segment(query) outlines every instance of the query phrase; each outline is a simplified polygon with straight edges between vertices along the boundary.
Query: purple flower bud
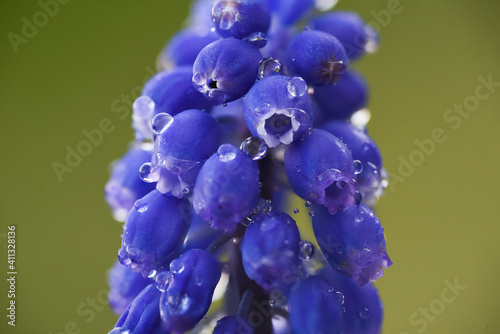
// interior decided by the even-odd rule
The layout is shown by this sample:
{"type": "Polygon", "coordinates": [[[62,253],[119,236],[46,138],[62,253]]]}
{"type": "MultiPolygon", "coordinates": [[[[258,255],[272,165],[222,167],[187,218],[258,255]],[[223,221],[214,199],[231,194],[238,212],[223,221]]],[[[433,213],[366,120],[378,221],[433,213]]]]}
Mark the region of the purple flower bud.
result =
{"type": "Polygon", "coordinates": [[[339,41],[331,35],[320,31],[310,30],[305,30],[294,37],[290,42],[287,48],[286,58],[286,62],[292,74],[302,77],[309,85],[326,85],[335,83],[344,73],[348,68],[348,60],[343,47],[339,41]]]}
{"type": "Polygon", "coordinates": [[[285,167],[289,182],[296,194],[308,201],[326,206],[329,212],[333,214],[342,207],[355,204],[355,185],[353,160],[350,152],[346,145],[338,138],[323,130],[312,129],[309,133],[290,145],[285,152],[285,167]]]}
{"type": "Polygon", "coordinates": [[[392,263],[386,251],[383,229],[374,213],[365,206],[361,204],[354,206],[347,207],[339,211],[334,215],[330,215],[327,210],[320,206],[314,206],[313,228],[318,244],[331,266],[338,271],[354,279],[361,285],[365,285],[371,280],[375,280],[383,275],[383,268],[388,268],[392,263]]]}
{"type": "Polygon", "coordinates": [[[121,316],[117,322],[114,329],[108,333],[110,334],[129,333],[140,333],[165,334],[166,332],[161,321],[160,315],[159,304],[161,293],[156,288],[154,284],[151,284],[144,289],[134,300],[121,316]]]}
{"type": "Polygon", "coordinates": [[[193,205],[196,212],[215,229],[224,229],[230,231],[234,230],[237,224],[241,222],[253,209],[258,202],[259,190],[258,165],[254,160],[230,144],[225,144],[219,147],[218,152],[210,157],[205,163],[201,169],[197,179],[193,192],[193,205]]]}
{"type": "Polygon", "coordinates": [[[262,57],[258,49],[250,44],[241,40],[233,38],[229,38],[216,41],[202,49],[195,61],[193,67],[192,81],[195,87],[202,93],[215,105],[227,103],[243,97],[252,86],[257,78],[259,63],[262,57]]]}
{"type": "Polygon", "coordinates": [[[158,114],[152,122],[157,134],[154,147],[151,168],[147,177],[152,181],[158,181],[157,188],[161,193],[167,193],[171,191],[174,196],[181,197],[187,193],[194,184],[198,173],[204,161],[217,150],[221,134],[218,122],[211,116],[205,112],[191,108],[172,117],[167,114],[158,114]]]}
{"type": "Polygon", "coordinates": [[[183,333],[191,329],[201,320],[208,310],[211,303],[214,290],[221,276],[221,268],[219,262],[209,253],[204,250],[198,249],[194,249],[188,251],[175,260],[170,263],[170,273],[171,275],[160,300],[160,306],[161,318],[169,331],[176,333],[183,333]]]}
{"type": "Polygon", "coordinates": [[[379,334],[381,330],[383,317],[383,306],[378,294],[376,287],[370,282],[363,286],[361,286],[353,279],[339,273],[332,268],[327,266],[318,274],[322,277],[325,278],[334,290],[342,304],[344,311],[344,322],[343,332],[351,334],[379,334]]]}
{"type": "Polygon", "coordinates": [[[311,101],[307,92],[307,85],[301,78],[277,75],[264,78],[255,84],[248,93],[245,99],[245,108],[244,112],[247,125],[253,136],[262,138],[269,147],[275,147],[280,144],[288,145],[296,139],[303,133],[311,127],[313,119],[313,114],[311,101]]]}
{"type": "Polygon", "coordinates": [[[338,334],[342,333],[343,321],[343,314],[341,305],[334,290],[330,286],[323,278],[316,276],[311,276],[300,282],[297,289],[293,290],[290,294],[288,303],[289,307],[289,316],[293,331],[293,333],[302,334],[316,333],[331,334],[338,334]]]}
{"type": "Polygon", "coordinates": [[[152,190],[148,195],[137,201],[128,216],[124,227],[124,231],[122,239],[122,246],[118,253],[118,257],[121,263],[128,266],[133,270],[147,276],[151,270],[157,269],[161,267],[164,261],[168,260],[169,256],[175,249],[181,245],[188,230],[189,226],[189,202],[185,199],[181,199],[168,195],[164,195],[156,190],[152,190]]]}
{"type": "Polygon", "coordinates": [[[294,272],[299,264],[299,248],[300,238],[299,231],[295,222],[290,216],[283,212],[279,211],[270,211],[272,212],[259,214],[248,227],[243,238],[241,245],[242,260],[245,271],[249,278],[253,279],[263,288],[268,291],[285,287],[287,284],[287,273],[294,272]]]}
{"type": "Polygon", "coordinates": [[[347,122],[337,121],[330,121],[322,126],[323,129],[342,139],[351,152],[354,160],[355,171],[358,188],[362,196],[362,203],[368,206],[373,206],[377,198],[383,194],[384,187],[382,181],[382,158],[378,147],[373,139],[367,134],[366,130],[362,131],[356,128],[347,122]]]}

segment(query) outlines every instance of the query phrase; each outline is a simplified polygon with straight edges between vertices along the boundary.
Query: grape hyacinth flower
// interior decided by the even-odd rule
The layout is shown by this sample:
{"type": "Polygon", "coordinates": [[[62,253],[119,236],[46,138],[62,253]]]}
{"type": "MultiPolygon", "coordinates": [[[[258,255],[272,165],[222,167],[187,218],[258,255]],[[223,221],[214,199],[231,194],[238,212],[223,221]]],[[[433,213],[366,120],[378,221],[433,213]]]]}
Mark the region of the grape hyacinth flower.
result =
{"type": "Polygon", "coordinates": [[[275,147],[280,144],[288,145],[308,129],[312,126],[313,116],[313,111],[311,101],[307,93],[307,86],[303,79],[299,77],[292,77],[276,75],[264,78],[254,85],[245,98],[245,108],[244,112],[247,125],[253,135],[262,138],[269,147],[275,147]]]}
{"type": "Polygon", "coordinates": [[[105,197],[116,220],[124,222],[118,258],[108,275],[110,307],[120,316],[110,333],[163,334],[175,333],[254,334],[316,333],[375,334],[382,332],[383,307],[374,283],[392,263],[387,253],[383,228],[372,210],[387,184],[380,151],[366,129],[369,118],[359,122],[367,112],[369,91],[366,80],[348,64],[374,51],[379,37],[356,13],[335,11],[325,13],[333,2],[312,0],[194,0],[186,26],[169,40],[157,59],[158,73],[149,79],[133,105],[132,124],[134,139],[129,151],[114,165],[110,179],[105,187],[105,197]],[[290,214],[300,212],[291,205],[303,198],[309,214],[307,219],[292,219],[290,214]],[[311,227],[314,233],[312,240],[300,240],[311,227]]]}
{"type": "Polygon", "coordinates": [[[387,254],[383,230],[378,219],[371,210],[362,204],[343,208],[334,215],[330,215],[327,210],[319,206],[314,207],[315,214],[312,220],[314,232],[320,247],[327,260],[334,269],[356,280],[361,285],[365,285],[371,280],[375,280],[383,276],[383,268],[388,268],[392,262],[387,254]]]}
{"type": "Polygon", "coordinates": [[[203,111],[195,109],[190,109],[181,112],[173,117],[163,113],[156,115],[152,122],[152,126],[157,136],[155,142],[151,164],[147,163],[141,167],[142,178],[149,182],[157,182],[156,188],[163,193],[169,193],[180,198],[193,186],[203,162],[211,156],[217,149],[221,134],[219,124],[213,117],[203,111]]]}

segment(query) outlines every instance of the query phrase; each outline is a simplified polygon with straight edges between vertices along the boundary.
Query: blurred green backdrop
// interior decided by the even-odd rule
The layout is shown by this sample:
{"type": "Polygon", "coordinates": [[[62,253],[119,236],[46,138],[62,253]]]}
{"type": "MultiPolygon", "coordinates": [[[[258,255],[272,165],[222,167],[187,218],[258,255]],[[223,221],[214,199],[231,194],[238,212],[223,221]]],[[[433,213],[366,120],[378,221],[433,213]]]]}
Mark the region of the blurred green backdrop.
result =
{"type": "MultiPolygon", "coordinates": [[[[7,289],[4,277],[0,283],[1,333],[107,333],[116,319],[102,301],[106,288],[105,273],[115,259],[120,240],[121,225],[113,221],[102,196],[108,163],[123,154],[132,135],[129,117],[123,120],[111,111],[111,104],[124,95],[135,95],[152,72],[156,55],[166,41],[181,25],[188,12],[188,1],[68,1],[46,22],[37,14],[41,9],[37,1],[0,1],[0,98],[2,109],[0,116],[1,156],[0,229],[2,277],[6,276],[6,225],[17,225],[17,327],[6,325],[7,289]],[[84,137],[82,131],[96,129],[104,118],[111,119],[112,129],[72,171],[58,180],[51,165],[54,161],[64,163],[67,145],[74,149],[84,137]],[[10,32],[21,36],[25,18],[32,22],[34,14],[41,26],[19,45],[16,53],[8,38],[10,32]]],[[[389,253],[395,263],[377,283],[385,305],[384,333],[499,333],[500,286],[496,280],[499,275],[500,236],[498,205],[500,181],[499,124],[500,86],[484,87],[479,92],[490,95],[481,100],[474,98],[481,77],[500,83],[500,2],[491,0],[461,1],[389,0],[355,1],[341,0],[337,8],[357,10],[366,20],[379,24],[382,38],[382,50],[355,65],[367,76],[372,90],[370,131],[382,150],[386,167],[393,177],[392,185],[378,204],[378,214],[386,231],[389,253]],[[462,286],[455,294],[441,294],[447,286],[445,281],[462,286]],[[448,109],[464,102],[470,109],[461,115],[448,109]],[[438,141],[428,144],[435,130],[442,129],[438,141]],[[427,155],[415,141],[428,143],[427,155]]]]}

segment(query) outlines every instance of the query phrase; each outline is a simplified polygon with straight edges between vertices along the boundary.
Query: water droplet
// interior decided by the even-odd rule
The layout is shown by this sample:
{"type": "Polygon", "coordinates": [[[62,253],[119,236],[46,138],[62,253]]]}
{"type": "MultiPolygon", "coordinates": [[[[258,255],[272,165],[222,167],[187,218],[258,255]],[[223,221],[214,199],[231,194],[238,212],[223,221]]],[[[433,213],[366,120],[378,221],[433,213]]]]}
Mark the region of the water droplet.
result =
{"type": "Polygon", "coordinates": [[[139,170],[139,175],[141,179],[145,182],[150,183],[156,182],[158,180],[150,174],[152,174],[152,164],[149,162],[147,162],[142,165],[139,170]]]}
{"type": "Polygon", "coordinates": [[[237,2],[231,1],[218,1],[213,5],[211,14],[214,24],[218,25],[219,29],[224,30],[229,30],[237,22],[240,17],[240,14],[236,6],[237,2]]]}
{"type": "Polygon", "coordinates": [[[255,46],[255,47],[260,48],[264,47],[267,43],[268,40],[266,34],[262,32],[255,32],[244,38],[242,39],[249,43],[255,46]]]}
{"type": "Polygon", "coordinates": [[[297,208],[296,208],[293,210],[294,214],[297,214],[301,211],[297,208]]]}
{"type": "Polygon", "coordinates": [[[158,273],[155,279],[155,285],[158,290],[162,292],[165,292],[166,289],[170,283],[172,281],[173,277],[171,273],[167,271],[166,271],[158,273]]]}
{"type": "Polygon", "coordinates": [[[310,212],[309,210],[309,216],[314,217],[315,216],[315,212],[311,210],[310,212]]]}
{"type": "Polygon", "coordinates": [[[270,104],[266,103],[264,103],[260,105],[255,109],[255,114],[258,116],[264,116],[268,113],[270,112],[271,108],[270,104]]]}
{"type": "Polygon", "coordinates": [[[307,85],[305,81],[300,77],[293,77],[288,81],[287,86],[288,91],[291,96],[295,97],[299,97],[304,95],[307,91],[307,85]]]}
{"type": "Polygon", "coordinates": [[[337,181],[336,184],[337,188],[340,189],[344,189],[346,187],[347,183],[344,181],[337,181]]]}
{"type": "Polygon", "coordinates": [[[359,316],[363,319],[367,320],[369,316],[369,312],[368,308],[363,308],[363,309],[359,311],[359,316]]]}
{"type": "Polygon", "coordinates": [[[299,257],[303,260],[307,260],[313,257],[314,255],[314,250],[315,252],[314,246],[311,242],[307,241],[301,241],[299,247],[300,245],[300,250],[299,257]]]}
{"type": "Polygon", "coordinates": [[[184,189],[183,187],[183,191],[182,189],[183,194],[188,194],[190,190],[188,189],[190,188],[186,187],[184,189]]]}
{"type": "Polygon", "coordinates": [[[354,172],[356,175],[361,173],[363,170],[363,165],[360,160],[354,160],[354,172]]]}
{"type": "Polygon", "coordinates": [[[217,152],[220,161],[223,162],[229,162],[235,159],[237,154],[237,150],[233,145],[229,144],[224,144],[219,147],[219,148],[217,152]]]}
{"type": "Polygon", "coordinates": [[[177,259],[174,259],[170,264],[170,271],[173,273],[177,274],[181,273],[184,269],[184,264],[181,260],[177,259]]]}
{"type": "Polygon", "coordinates": [[[266,156],[268,147],[267,146],[264,141],[257,137],[249,137],[242,142],[240,146],[240,150],[244,152],[245,154],[249,156],[254,160],[260,160],[264,158],[266,156]]]}
{"type": "Polygon", "coordinates": [[[258,75],[259,79],[273,75],[279,74],[281,69],[282,65],[279,60],[276,59],[271,57],[267,57],[262,59],[259,63],[259,68],[258,75]]]}
{"type": "Polygon", "coordinates": [[[148,117],[154,113],[155,103],[149,96],[140,96],[134,101],[133,106],[133,113],[142,118],[148,117]]]}
{"type": "Polygon", "coordinates": [[[338,0],[315,0],[315,8],[318,10],[323,12],[328,11],[334,7],[338,2],[338,0]]]}
{"type": "Polygon", "coordinates": [[[309,208],[313,205],[312,204],[310,201],[306,201],[305,204],[306,207],[309,208]]]}
{"type": "Polygon", "coordinates": [[[148,275],[148,278],[153,278],[155,277],[157,272],[155,271],[157,270],[151,270],[148,275]]]}
{"type": "Polygon", "coordinates": [[[170,114],[166,113],[160,113],[156,115],[155,116],[152,121],[152,127],[154,132],[158,135],[162,133],[173,123],[174,119],[170,114]]]}
{"type": "Polygon", "coordinates": [[[354,217],[356,222],[358,222],[358,223],[363,221],[364,219],[364,212],[360,209],[355,213],[355,217],[354,217]]]}
{"type": "Polygon", "coordinates": [[[341,305],[343,305],[345,301],[345,297],[342,292],[338,291],[336,293],[338,300],[341,305]]]}

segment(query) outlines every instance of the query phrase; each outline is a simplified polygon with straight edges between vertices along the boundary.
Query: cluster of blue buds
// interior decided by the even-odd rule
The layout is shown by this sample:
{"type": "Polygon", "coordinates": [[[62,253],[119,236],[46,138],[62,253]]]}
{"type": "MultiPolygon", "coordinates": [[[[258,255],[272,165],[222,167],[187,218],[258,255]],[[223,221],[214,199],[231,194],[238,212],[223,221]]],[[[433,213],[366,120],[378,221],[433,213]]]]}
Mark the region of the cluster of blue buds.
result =
{"type": "Polygon", "coordinates": [[[373,211],[374,204],[387,186],[387,174],[383,169],[380,151],[366,129],[371,113],[367,110],[368,88],[363,76],[350,67],[360,57],[375,50],[378,44],[378,34],[354,12],[330,11],[336,0],[198,0],[193,3],[187,26],[171,38],[157,59],[158,73],[147,82],[133,105],[132,127],[136,136],[129,150],[113,167],[111,177],[105,187],[105,196],[115,219],[124,224],[117,261],[109,272],[109,304],[120,317],[110,333],[159,334],[175,333],[258,334],[276,333],[375,334],[381,331],[383,312],[381,301],[373,284],[392,263],[386,251],[383,229],[373,211]],[[292,216],[300,211],[291,204],[298,196],[305,201],[310,220],[297,223],[292,216]],[[313,230],[315,240],[302,240],[303,229],[313,230]]]}

